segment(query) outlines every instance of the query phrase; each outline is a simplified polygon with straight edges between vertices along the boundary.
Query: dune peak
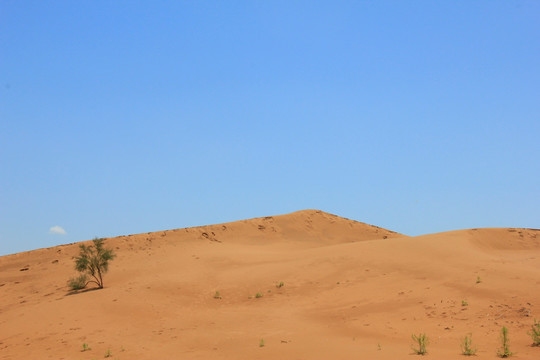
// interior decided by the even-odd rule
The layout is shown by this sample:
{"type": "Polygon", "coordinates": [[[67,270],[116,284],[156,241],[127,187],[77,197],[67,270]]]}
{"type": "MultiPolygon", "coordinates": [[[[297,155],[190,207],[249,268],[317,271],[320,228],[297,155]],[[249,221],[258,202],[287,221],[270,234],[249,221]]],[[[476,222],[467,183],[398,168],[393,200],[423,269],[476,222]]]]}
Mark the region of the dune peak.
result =
{"type": "Polygon", "coordinates": [[[530,328],[533,318],[540,317],[540,296],[534,284],[538,282],[538,260],[540,256],[540,231],[531,229],[470,229],[411,237],[314,209],[307,209],[286,214],[261,217],[224,223],[106,238],[106,246],[114,249],[117,257],[109,263],[105,289],[75,293],[69,291],[67,280],[75,274],[73,258],[79,251],[78,244],[70,244],[0,257],[0,308],[2,328],[0,347],[3,358],[98,358],[110,352],[117,358],[177,358],[179,353],[189,354],[190,358],[236,359],[240,358],[281,359],[316,358],[348,359],[361,352],[365,358],[391,359],[409,357],[411,334],[422,331],[435,340],[428,349],[430,355],[442,360],[455,358],[460,340],[465,334],[473,333],[482,339],[479,359],[494,354],[498,346],[498,332],[504,323],[512,335],[512,349],[525,358],[535,358],[536,353],[523,329],[530,328]]]}

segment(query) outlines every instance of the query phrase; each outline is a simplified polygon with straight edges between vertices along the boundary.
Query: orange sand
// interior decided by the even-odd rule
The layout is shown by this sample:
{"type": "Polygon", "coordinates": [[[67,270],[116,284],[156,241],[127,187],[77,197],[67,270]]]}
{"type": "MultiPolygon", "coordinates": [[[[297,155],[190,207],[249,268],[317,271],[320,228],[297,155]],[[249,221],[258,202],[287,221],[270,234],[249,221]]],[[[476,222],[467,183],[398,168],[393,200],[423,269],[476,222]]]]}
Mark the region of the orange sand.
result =
{"type": "Polygon", "coordinates": [[[118,257],[111,262],[104,289],[71,294],[66,285],[68,278],[75,275],[73,256],[78,255],[78,243],[0,257],[0,359],[101,359],[109,349],[115,359],[413,359],[411,334],[425,332],[430,339],[427,357],[435,359],[466,358],[460,355],[460,339],[471,332],[478,351],[476,359],[495,359],[499,344],[499,332],[503,325],[509,328],[510,348],[518,359],[540,359],[540,348],[530,347],[531,339],[527,334],[535,316],[540,319],[540,230],[497,228],[464,230],[410,237],[315,210],[307,210],[286,215],[252,219],[224,224],[108,238],[105,245],[114,249],[118,257]],[[83,343],[88,344],[92,350],[81,352],[83,343]],[[222,299],[213,298],[218,290],[222,299]]]}

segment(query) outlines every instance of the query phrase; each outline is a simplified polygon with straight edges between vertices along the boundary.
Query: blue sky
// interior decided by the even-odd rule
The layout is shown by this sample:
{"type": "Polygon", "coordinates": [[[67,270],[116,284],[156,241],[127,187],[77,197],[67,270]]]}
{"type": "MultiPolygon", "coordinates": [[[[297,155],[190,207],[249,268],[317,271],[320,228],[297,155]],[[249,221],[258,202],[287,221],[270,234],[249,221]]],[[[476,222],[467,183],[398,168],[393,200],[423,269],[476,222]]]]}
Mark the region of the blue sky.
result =
{"type": "Polygon", "coordinates": [[[0,8],[0,255],[89,239],[217,223],[315,208],[411,235],[475,227],[540,227],[540,1],[527,1],[33,1],[2,1],[0,8]]]}

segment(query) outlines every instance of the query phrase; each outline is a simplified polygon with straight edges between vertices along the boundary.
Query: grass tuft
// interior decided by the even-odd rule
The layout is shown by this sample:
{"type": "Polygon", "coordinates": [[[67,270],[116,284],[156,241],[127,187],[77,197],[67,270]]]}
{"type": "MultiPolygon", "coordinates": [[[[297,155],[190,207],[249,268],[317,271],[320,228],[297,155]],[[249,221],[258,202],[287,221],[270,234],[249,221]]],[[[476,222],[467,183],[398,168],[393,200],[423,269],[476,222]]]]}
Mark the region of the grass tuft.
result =
{"type": "Polygon", "coordinates": [[[424,332],[418,335],[418,336],[414,334],[413,333],[412,338],[415,343],[416,347],[413,344],[412,348],[414,352],[418,355],[423,355],[427,354],[427,345],[429,344],[429,340],[424,332]]]}
{"type": "Polygon", "coordinates": [[[497,355],[502,358],[506,358],[511,356],[512,354],[509,349],[509,343],[508,330],[507,328],[503,326],[501,330],[501,340],[502,344],[500,349],[498,350],[497,355]]]}
{"type": "Polygon", "coordinates": [[[463,338],[461,345],[463,355],[470,356],[475,355],[477,349],[472,347],[472,335],[470,334],[463,338]]]}
{"type": "Polygon", "coordinates": [[[527,333],[532,337],[533,341],[532,346],[540,346],[540,321],[539,321],[535,319],[534,322],[534,323],[531,327],[531,331],[527,333]]]}

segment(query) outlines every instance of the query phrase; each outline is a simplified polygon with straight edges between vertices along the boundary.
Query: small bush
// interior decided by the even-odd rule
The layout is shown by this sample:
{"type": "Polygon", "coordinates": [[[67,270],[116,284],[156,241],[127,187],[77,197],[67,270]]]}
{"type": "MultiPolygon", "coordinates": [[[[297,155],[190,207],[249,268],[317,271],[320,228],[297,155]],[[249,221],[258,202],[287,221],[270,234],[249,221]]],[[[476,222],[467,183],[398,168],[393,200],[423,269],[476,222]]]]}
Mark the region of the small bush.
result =
{"type": "Polygon", "coordinates": [[[108,349],[107,352],[106,352],[104,357],[107,358],[111,357],[112,355],[112,353],[110,349],[108,349]]]}
{"type": "Polygon", "coordinates": [[[427,346],[429,343],[429,341],[425,333],[423,334],[419,334],[418,336],[414,334],[412,336],[413,341],[416,343],[417,347],[416,348],[413,344],[412,348],[414,352],[418,355],[425,355],[427,352],[427,346]]]}
{"type": "Polygon", "coordinates": [[[284,282],[282,281],[281,281],[275,286],[278,288],[280,288],[284,286],[284,282]]]}
{"type": "Polygon", "coordinates": [[[259,298],[263,297],[263,294],[259,292],[257,294],[256,292],[255,298],[259,298]]]}
{"type": "Polygon", "coordinates": [[[216,291],[214,295],[214,299],[222,299],[222,296],[221,296],[219,291],[216,291]]]}
{"type": "Polygon", "coordinates": [[[461,346],[462,350],[462,354],[468,356],[475,355],[477,349],[472,347],[472,335],[468,335],[463,338],[461,346]]]}
{"type": "Polygon", "coordinates": [[[501,339],[502,345],[500,349],[498,350],[497,355],[502,358],[506,358],[511,356],[512,354],[509,349],[509,343],[508,330],[507,328],[503,326],[501,330],[501,339]]]}
{"type": "Polygon", "coordinates": [[[477,284],[481,283],[482,282],[480,276],[477,276],[476,283],[477,284]]]}
{"type": "Polygon", "coordinates": [[[466,300],[462,300],[461,303],[462,307],[464,307],[468,306],[468,302],[466,300]]]}
{"type": "Polygon", "coordinates": [[[531,327],[531,332],[528,332],[528,334],[532,337],[533,341],[532,347],[533,346],[540,346],[540,321],[539,321],[535,319],[534,322],[534,323],[531,327]]]}
{"type": "Polygon", "coordinates": [[[69,278],[68,285],[71,290],[80,290],[85,288],[87,284],[87,276],[86,274],[82,274],[77,277],[73,278],[69,278]]]}
{"type": "Polygon", "coordinates": [[[260,339],[259,346],[260,347],[264,347],[265,346],[265,342],[264,339],[260,339]]]}
{"type": "Polygon", "coordinates": [[[75,257],[75,269],[81,273],[81,277],[75,279],[71,279],[69,282],[70,288],[75,289],[70,285],[73,284],[78,290],[86,287],[89,283],[93,283],[97,284],[99,288],[103,288],[103,274],[107,272],[109,261],[115,258],[115,255],[111,249],[105,249],[103,245],[104,239],[97,238],[93,240],[93,245],[87,246],[83,244],[80,245],[80,252],[78,257],[75,257]],[[84,286],[82,280],[84,275],[85,277],[84,286]],[[89,276],[91,279],[85,278],[89,276]]]}
{"type": "Polygon", "coordinates": [[[82,348],[81,352],[82,351],[83,352],[91,350],[91,349],[88,345],[87,343],[83,343],[82,348]]]}

